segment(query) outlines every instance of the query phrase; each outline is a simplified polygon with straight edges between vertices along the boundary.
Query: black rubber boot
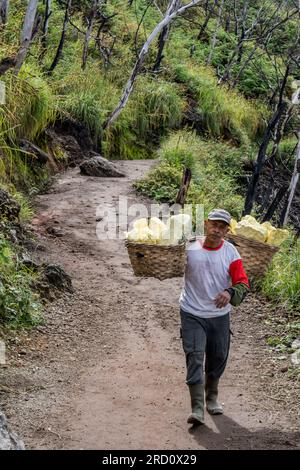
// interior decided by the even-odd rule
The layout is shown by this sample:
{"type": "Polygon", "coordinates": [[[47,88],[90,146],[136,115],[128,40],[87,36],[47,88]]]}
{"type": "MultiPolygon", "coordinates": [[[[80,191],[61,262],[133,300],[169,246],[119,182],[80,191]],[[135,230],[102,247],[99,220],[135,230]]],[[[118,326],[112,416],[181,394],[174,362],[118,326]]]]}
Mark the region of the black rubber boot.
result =
{"type": "Polygon", "coordinates": [[[204,385],[202,384],[196,384],[192,385],[189,385],[189,389],[191,398],[191,402],[192,412],[188,418],[187,422],[191,424],[204,424],[204,385]]]}
{"type": "Polygon", "coordinates": [[[223,409],[221,405],[217,402],[218,394],[218,387],[219,379],[214,379],[207,377],[206,376],[205,386],[206,404],[206,408],[209,413],[213,415],[216,415],[223,414],[223,409]]]}

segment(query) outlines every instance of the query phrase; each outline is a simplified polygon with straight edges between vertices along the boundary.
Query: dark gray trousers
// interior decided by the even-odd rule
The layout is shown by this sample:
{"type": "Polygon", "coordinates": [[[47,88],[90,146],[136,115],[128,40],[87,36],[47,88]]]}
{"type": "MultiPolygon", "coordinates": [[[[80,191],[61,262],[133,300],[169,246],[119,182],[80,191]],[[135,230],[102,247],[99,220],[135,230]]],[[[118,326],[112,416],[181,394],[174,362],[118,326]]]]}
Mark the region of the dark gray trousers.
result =
{"type": "Polygon", "coordinates": [[[210,318],[199,318],[180,309],[181,319],[181,333],[183,348],[186,356],[187,374],[186,383],[189,385],[204,383],[204,359],[205,361],[205,375],[214,379],[221,377],[225,369],[229,353],[230,339],[230,315],[229,313],[220,317],[210,318]]]}

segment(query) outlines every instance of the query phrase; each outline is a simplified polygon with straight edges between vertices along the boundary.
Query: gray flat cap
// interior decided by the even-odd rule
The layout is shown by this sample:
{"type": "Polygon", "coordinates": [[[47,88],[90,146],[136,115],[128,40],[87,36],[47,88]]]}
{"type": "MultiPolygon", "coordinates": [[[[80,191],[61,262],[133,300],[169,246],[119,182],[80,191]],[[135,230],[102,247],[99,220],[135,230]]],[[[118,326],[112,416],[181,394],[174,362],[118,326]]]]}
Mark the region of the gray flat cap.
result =
{"type": "Polygon", "coordinates": [[[226,222],[229,225],[231,221],[231,215],[226,210],[222,209],[213,209],[208,215],[208,220],[218,220],[226,222]]]}

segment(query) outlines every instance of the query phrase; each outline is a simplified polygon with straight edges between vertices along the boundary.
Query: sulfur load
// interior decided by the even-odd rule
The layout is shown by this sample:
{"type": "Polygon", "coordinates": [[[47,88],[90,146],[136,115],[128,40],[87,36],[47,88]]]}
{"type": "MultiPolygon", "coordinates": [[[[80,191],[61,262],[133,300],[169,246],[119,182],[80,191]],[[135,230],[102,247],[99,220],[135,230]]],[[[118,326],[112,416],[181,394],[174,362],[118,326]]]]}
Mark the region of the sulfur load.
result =
{"type": "Polygon", "coordinates": [[[261,225],[253,216],[247,215],[238,222],[233,218],[230,225],[230,231],[234,234],[243,236],[247,238],[255,240],[262,243],[269,243],[267,244],[278,246],[287,238],[289,234],[288,230],[284,229],[278,229],[272,226],[270,222],[265,222],[261,225]]]}
{"type": "Polygon", "coordinates": [[[133,229],[129,232],[125,232],[125,236],[129,241],[133,241],[137,243],[143,243],[167,245],[175,245],[177,244],[191,233],[191,219],[189,215],[185,214],[179,214],[170,217],[165,225],[161,220],[156,217],[152,217],[148,223],[147,219],[140,219],[134,222],[133,229]]]}

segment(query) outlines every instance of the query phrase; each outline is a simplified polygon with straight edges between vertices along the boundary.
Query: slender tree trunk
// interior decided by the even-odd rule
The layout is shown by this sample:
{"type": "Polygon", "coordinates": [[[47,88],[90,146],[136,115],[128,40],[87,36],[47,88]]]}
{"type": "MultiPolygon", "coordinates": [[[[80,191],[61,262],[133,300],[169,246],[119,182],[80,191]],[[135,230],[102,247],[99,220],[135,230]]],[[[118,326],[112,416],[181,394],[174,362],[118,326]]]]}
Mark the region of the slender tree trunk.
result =
{"type": "Polygon", "coordinates": [[[238,52],[237,61],[238,65],[241,62],[243,54],[244,46],[244,41],[246,33],[245,24],[246,18],[247,18],[249,2],[248,0],[244,0],[243,5],[242,18],[241,16],[240,22],[241,26],[240,27],[241,34],[240,35],[239,47],[238,52]]]}
{"type": "Polygon", "coordinates": [[[217,36],[221,22],[223,8],[224,4],[224,0],[221,0],[221,2],[219,8],[217,24],[212,38],[210,50],[207,60],[206,64],[209,65],[211,64],[212,59],[215,47],[217,40],[217,36]]]}
{"type": "Polygon", "coordinates": [[[52,13],[51,8],[51,4],[52,0],[46,0],[45,10],[45,14],[43,26],[42,46],[44,51],[47,49],[47,39],[49,27],[49,20],[52,13]]]}
{"type": "Polygon", "coordinates": [[[287,205],[284,209],[282,216],[281,215],[282,224],[285,225],[287,224],[289,213],[294,196],[299,178],[300,168],[300,135],[299,133],[298,140],[298,144],[297,148],[295,164],[293,173],[290,185],[288,191],[288,201],[287,205]]]}
{"type": "Polygon", "coordinates": [[[183,13],[188,9],[198,4],[201,0],[192,0],[191,2],[183,6],[176,11],[169,15],[164,17],[160,23],[156,26],[144,44],[139,54],[139,56],[134,66],[130,77],[126,85],[121,98],[117,106],[104,123],[103,125],[103,129],[106,129],[118,116],[126,104],[133,89],[134,84],[137,77],[140,71],[148,52],[149,48],[151,44],[155,38],[162,30],[166,26],[171,22],[174,18],[183,13]]]}
{"type": "Polygon", "coordinates": [[[88,27],[85,35],[83,52],[82,61],[82,67],[83,71],[86,67],[88,54],[88,49],[91,35],[93,28],[98,4],[98,0],[94,0],[93,3],[91,11],[87,21],[88,21],[88,27]]]}
{"type": "Polygon", "coordinates": [[[213,7],[209,8],[209,0],[207,0],[205,5],[205,9],[206,15],[205,19],[201,27],[198,35],[197,38],[199,40],[201,39],[207,26],[209,21],[212,16],[214,9],[213,7]]]}
{"type": "Polygon", "coordinates": [[[283,104],[277,108],[277,109],[269,123],[260,146],[257,159],[254,170],[248,189],[246,197],[243,215],[250,214],[256,197],[257,188],[259,180],[260,174],[264,165],[265,159],[266,150],[270,140],[272,132],[276,125],[283,111],[283,104]]]}
{"type": "Polygon", "coordinates": [[[176,199],[176,204],[180,204],[183,207],[185,203],[188,191],[192,176],[191,170],[189,168],[185,168],[183,172],[181,185],[178,193],[176,199]]]}
{"type": "Polygon", "coordinates": [[[31,41],[33,41],[34,37],[38,34],[40,27],[42,23],[42,15],[38,13],[37,12],[36,17],[34,23],[33,29],[32,32],[31,41]]]}
{"type": "Polygon", "coordinates": [[[6,25],[8,21],[9,7],[9,0],[0,0],[0,25],[3,24],[4,26],[6,25]]]}
{"type": "Polygon", "coordinates": [[[61,57],[64,44],[69,21],[69,15],[71,7],[72,1],[73,0],[68,0],[66,6],[65,14],[64,19],[60,42],[55,56],[53,61],[49,69],[48,73],[50,76],[57,65],[61,57]]]}
{"type": "Polygon", "coordinates": [[[286,85],[289,74],[289,63],[286,68],[285,75],[282,81],[277,108],[268,124],[267,128],[264,135],[263,140],[260,146],[252,177],[249,184],[245,200],[243,215],[250,214],[254,204],[256,196],[259,180],[260,175],[265,162],[265,158],[267,147],[271,138],[272,133],[276,126],[283,113],[286,108],[286,104],[283,100],[283,95],[286,85]]]}
{"type": "Polygon", "coordinates": [[[17,76],[25,60],[30,44],[32,36],[33,29],[35,21],[38,2],[38,0],[29,0],[26,13],[21,36],[20,47],[16,59],[16,64],[14,72],[17,76]]]}
{"type": "MultiPolygon", "coordinates": [[[[159,69],[161,62],[163,58],[163,52],[164,48],[169,36],[170,28],[170,24],[168,24],[168,25],[164,27],[159,36],[158,45],[158,50],[156,60],[153,68],[153,72],[155,72],[159,69]]],[[[170,14],[178,9],[181,3],[181,0],[173,0],[170,5],[167,11],[167,14],[170,14]]]]}
{"type": "MultiPolygon", "coordinates": [[[[241,75],[249,63],[252,59],[259,45],[260,44],[256,44],[242,65],[240,65],[239,70],[236,76],[230,84],[230,87],[233,88],[236,86],[241,75]]],[[[237,62],[238,64],[238,61],[237,62]]]]}
{"type": "Polygon", "coordinates": [[[285,195],[287,190],[287,185],[283,185],[277,192],[273,200],[269,206],[265,214],[261,219],[261,223],[265,222],[270,220],[274,214],[281,201],[285,195]]]}
{"type": "Polygon", "coordinates": [[[239,26],[239,24],[237,12],[237,6],[236,4],[237,0],[233,0],[233,8],[234,24],[234,32],[236,36],[238,36],[239,26]]]}

